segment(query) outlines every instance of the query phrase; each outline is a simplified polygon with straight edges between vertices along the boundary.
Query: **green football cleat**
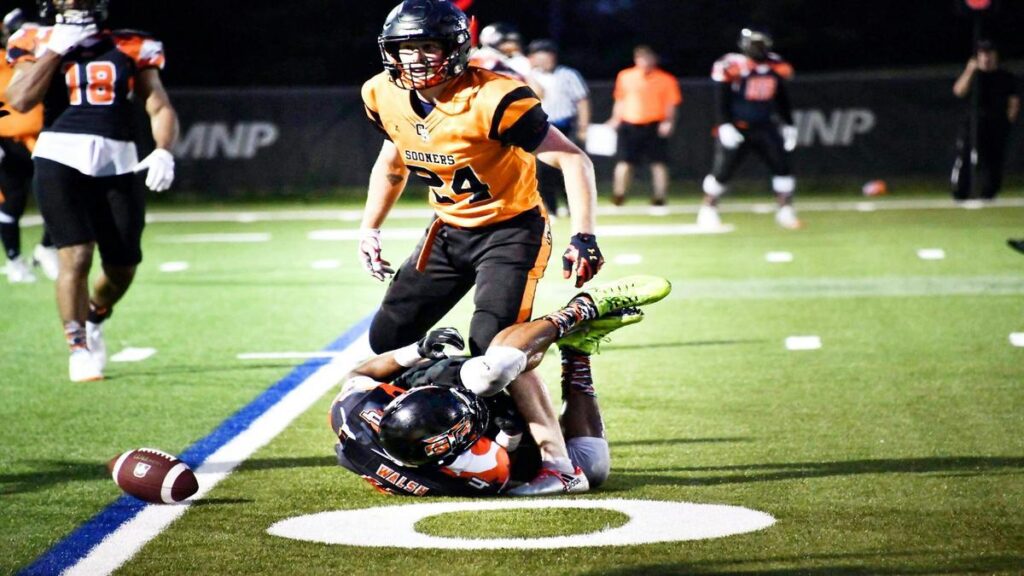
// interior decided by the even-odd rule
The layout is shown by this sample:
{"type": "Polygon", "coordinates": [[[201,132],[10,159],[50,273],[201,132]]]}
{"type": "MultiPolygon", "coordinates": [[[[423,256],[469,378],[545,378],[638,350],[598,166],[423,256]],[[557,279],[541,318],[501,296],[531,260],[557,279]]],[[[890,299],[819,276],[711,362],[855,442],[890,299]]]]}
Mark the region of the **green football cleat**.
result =
{"type": "Polygon", "coordinates": [[[620,279],[616,281],[586,290],[580,293],[590,296],[597,306],[599,316],[604,316],[613,311],[625,308],[646,305],[659,301],[668,295],[671,290],[671,285],[668,280],[660,277],[644,275],[636,275],[620,279]]]}
{"type": "Polygon", "coordinates": [[[584,322],[577,326],[556,342],[560,349],[587,355],[592,355],[599,352],[599,347],[602,341],[607,341],[607,335],[622,327],[641,322],[644,317],[643,312],[637,308],[627,308],[610,313],[606,316],[584,322]]]}

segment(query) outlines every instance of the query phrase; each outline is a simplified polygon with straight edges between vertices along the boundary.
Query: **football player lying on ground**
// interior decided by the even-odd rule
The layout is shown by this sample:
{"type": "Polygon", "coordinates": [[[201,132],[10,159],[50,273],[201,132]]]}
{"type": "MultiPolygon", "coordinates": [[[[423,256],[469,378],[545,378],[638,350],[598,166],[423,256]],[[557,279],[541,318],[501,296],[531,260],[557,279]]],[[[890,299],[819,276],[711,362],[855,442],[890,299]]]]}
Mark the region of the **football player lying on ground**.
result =
{"type": "Polygon", "coordinates": [[[615,329],[643,320],[638,307],[663,299],[672,288],[666,279],[640,275],[582,292],[560,310],[532,322],[513,325],[500,331],[482,357],[447,357],[443,351],[446,344],[462,350],[463,338],[452,328],[435,329],[418,343],[373,357],[349,373],[329,412],[330,426],[339,439],[336,448],[339,465],[362,476],[381,491],[396,494],[470,496],[503,493],[519,496],[585,492],[602,484],[610,472],[610,458],[590,368],[590,356],[604,337],[615,329]],[[538,367],[547,349],[557,342],[562,354],[562,396],[566,406],[561,421],[573,471],[569,474],[550,462],[531,460],[528,435],[513,399],[504,389],[520,374],[538,367]],[[531,481],[506,491],[513,476],[531,481]]]}

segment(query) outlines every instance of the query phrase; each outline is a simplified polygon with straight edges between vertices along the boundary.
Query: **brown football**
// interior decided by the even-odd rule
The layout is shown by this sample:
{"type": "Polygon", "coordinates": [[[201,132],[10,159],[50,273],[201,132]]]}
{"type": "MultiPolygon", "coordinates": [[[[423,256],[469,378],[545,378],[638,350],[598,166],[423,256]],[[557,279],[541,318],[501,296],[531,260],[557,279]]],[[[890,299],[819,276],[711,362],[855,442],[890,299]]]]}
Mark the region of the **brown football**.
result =
{"type": "Polygon", "coordinates": [[[160,450],[149,448],[142,448],[125,452],[111,459],[107,466],[112,475],[114,482],[125,492],[142,500],[153,503],[170,504],[180,502],[190,497],[198,491],[198,480],[189,466],[174,456],[160,450]]]}

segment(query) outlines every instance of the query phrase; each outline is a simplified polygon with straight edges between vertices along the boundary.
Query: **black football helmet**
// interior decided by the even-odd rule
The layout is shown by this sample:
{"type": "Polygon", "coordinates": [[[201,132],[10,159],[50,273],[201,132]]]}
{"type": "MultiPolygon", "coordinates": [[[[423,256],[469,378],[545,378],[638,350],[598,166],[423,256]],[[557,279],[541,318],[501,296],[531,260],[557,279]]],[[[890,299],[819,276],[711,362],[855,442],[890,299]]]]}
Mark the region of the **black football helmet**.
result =
{"type": "Polygon", "coordinates": [[[108,13],[109,0],[38,0],[40,18],[44,21],[51,21],[61,24],[67,24],[84,25],[102,22],[107,19],[108,13]]]}
{"type": "Polygon", "coordinates": [[[403,465],[418,466],[433,464],[443,465],[451,462],[476,442],[485,431],[489,422],[488,410],[483,401],[474,394],[466,390],[439,386],[424,386],[410,390],[391,401],[382,414],[379,426],[379,437],[381,445],[389,456],[403,465]]]}
{"type": "Polygon", "coordinates": [[[468,19],[460,9],[446,0],[406,0],[393,9],[386,20],[381,34],[378,39],[383,65],[396,85],[407,90],[427,88],[437,85],[457,76],[466,70],[471,42],[468,19]],[[444,48],[445,56],[439,68],[435,70],[423,63],[402,63],[399,54],[400,43],[407,41],[422,41],[426,40],[438,41],[444,48]]]}
{"type": "Polygon", "coordinates": [[[769,32],[763,29],[755,28],[744,28],[741,32],[738,42],[738,46],[743,54],[754,60],[766,60],[773,46],[773,39],[769,32]]]}

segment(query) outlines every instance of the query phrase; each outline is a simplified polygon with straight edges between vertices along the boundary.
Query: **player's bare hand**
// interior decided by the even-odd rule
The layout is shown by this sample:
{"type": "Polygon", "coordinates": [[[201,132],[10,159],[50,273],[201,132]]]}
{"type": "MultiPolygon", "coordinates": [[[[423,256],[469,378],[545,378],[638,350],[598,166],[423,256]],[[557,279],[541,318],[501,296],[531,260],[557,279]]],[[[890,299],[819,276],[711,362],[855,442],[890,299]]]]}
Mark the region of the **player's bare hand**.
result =
{"type": "Polygon", "coordinates": [[[568,279],[575,273],[576,279],[575,285],[578,289],[594,277],[600,270],[604,263],[604,259],[598,246],[594,234],[576,234],[571,238],[569,246],[562,255],[563,271],[563,278],[568,279]]]}
{"type": "Polygon", "coordinates": [[[382,259],[382,245],[380,235],[380,229],[363,229],[361,232],[361,237],[358,248],[360,258],[367,272],[374,278],[382,282],[388,277],[394,274],[394,270],[391,266],[390,262],[382,259]]]}

